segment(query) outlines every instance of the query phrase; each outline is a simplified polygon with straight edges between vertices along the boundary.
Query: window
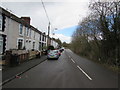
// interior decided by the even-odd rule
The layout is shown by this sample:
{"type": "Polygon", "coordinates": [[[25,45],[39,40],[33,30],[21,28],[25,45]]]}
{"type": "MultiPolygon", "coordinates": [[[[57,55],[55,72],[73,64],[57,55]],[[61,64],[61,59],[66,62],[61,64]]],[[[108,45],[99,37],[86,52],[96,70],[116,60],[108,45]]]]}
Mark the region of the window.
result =
{"type": "Polygon", "coordinates": [[[42,41],[44,41],[44,36],[43,34],[42,41]]]}
{"type": "Polygon", "coordinates": [[[26,36],[29,36],[29,29],[30,28],[26,27],[26,36]]]}
{"type": "Polygon", "coordinates": [[[45,43],[46,41],[46,35],[45,37],[45,43]]]}
{"type": "Polygon", "coordinates": [[[33,42],[33,49],[35,49],[35,42],[33,42]]]}
{"type": "Polygon", "coordinates": [[[23,26],[24,25],[20,24],[19,29],[19,34],[22,35],[23,35],[23,26]]]}
{"type": "Polygon", "coordinates": [[[0,30],[2,30],[2,19],[3,19],[1,14],[0,17],[0,30]]]}
{"type": "Polygon", "coordinates": [[[2,30],[2,19],[0,17],[0,30],[2,30]]]}
{"type": "Polygon", "coordinates": [[[23,49],[23,39],[18,39],[18,49],[23,49]]]}
{"type": "Polygon", "coordinates": [[[31,37],[31,29],[29,29],[29,37],[31,37]]]}
{"type": "Polygon", "coordinates": [[[0,54],[2,54],[3,50],[3,38],[0,34],[0,54]]]}
{"type": "Polygon", "coordinates": [[[40,35],[40,42],[41,40],[41,33],[40,35]]]}
{"type": "Polygon", "coordinates": [[[35,31],[34,33],[34,40],[35,38],[35,31]]]}

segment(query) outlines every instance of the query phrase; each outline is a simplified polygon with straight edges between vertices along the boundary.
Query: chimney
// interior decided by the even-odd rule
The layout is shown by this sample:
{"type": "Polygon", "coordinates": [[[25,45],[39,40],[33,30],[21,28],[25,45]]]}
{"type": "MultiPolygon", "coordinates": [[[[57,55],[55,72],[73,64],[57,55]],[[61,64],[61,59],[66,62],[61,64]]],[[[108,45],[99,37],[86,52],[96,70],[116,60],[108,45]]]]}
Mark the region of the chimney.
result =
{"type": "Polygon", "coordinates": [[[30,17],[22,17],[20,18],[26,22],[26,23],[30,24],[30,19],[31,21],[30,17]]]}

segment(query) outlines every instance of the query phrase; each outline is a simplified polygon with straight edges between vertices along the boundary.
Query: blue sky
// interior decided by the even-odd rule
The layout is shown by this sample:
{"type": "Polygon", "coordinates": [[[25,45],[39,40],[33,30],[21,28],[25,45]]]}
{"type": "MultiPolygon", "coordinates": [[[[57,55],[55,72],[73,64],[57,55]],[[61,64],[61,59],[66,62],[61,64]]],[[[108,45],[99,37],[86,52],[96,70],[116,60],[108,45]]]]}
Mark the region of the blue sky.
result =
{"type": "Polygon", "coordinates": [[[54,37],[58,38],[63,42],[65,42],[70,43],[72,38],[71,37],[74,31],[76,30],[77,26],[76,24],[75,26],[72,26],[67,28],[61,29],[57,29],[59,30],[54,31],[55,33],[54,37]]]}
{"type": "Polygon", "coordinates": [[[72,36],[73,32],[76,30],[77,26],[78,25],[74,26],[62,29],[58,30],[55,31],[55,34],[62,34],[66,36],[72,36]]]}

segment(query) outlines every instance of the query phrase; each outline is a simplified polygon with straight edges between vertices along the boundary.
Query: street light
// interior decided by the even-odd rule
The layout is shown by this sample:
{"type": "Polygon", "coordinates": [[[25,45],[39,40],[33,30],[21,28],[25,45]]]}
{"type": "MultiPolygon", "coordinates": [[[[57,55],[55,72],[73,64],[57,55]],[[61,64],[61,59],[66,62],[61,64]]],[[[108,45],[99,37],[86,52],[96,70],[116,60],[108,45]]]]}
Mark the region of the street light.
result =
{"type": "Polygon", "coordinates": [[[53,33],[51,34],[55,35],[55,32],[54,31],[59,29],[57,28],[55,28],[53,29],[53,33]]]}

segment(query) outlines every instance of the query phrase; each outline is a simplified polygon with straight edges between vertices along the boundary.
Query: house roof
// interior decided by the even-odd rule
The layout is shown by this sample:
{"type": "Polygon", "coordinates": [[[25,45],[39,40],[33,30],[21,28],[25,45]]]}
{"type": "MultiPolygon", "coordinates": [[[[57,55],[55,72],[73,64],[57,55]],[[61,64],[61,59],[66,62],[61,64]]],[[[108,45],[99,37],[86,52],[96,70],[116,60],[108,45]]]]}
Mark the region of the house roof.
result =
{"type": "Polygon", "coordinates": [[[23,25],[32,29],[40,34],[44,34],[42,32],[33,26],[29,24],[20,18],[13,14],[4,9],[5,8],[0,7],[0,13],[3,15],[7,16],[7,17],[12,19],[13,20],[14,20],[19,23],[23,24],[23,25]]]}

